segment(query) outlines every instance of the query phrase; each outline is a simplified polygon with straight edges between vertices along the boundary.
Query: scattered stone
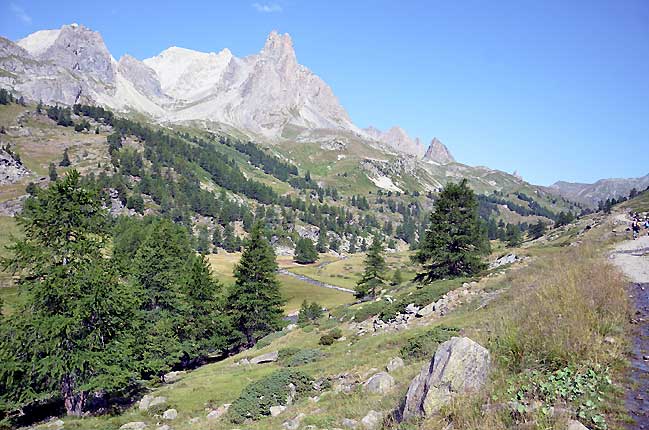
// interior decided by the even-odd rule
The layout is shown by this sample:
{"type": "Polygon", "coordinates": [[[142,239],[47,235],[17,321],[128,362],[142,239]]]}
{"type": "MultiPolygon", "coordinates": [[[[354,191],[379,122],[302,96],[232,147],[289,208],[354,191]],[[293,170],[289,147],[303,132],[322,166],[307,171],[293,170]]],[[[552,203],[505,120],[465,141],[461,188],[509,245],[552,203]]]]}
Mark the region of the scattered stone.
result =
{"type": "Polygon", "coordinates": [[[147,424],[143,422],[139,421],[137,422],[130,422],[125,424],[120,427],[120,430],[141,430],[147,428],[147,424]]]}
{"type": "Polygon", "coordinates": [[[286,406],[279,405],[277,406],[271,406],[270,409],[270,413],[272,417],[275,417],[279,415],[287,409],[286,406]]]}
{"type": "Polygon", "coordinates": [[[53,419],[45,425],[48,428],[58,429],[62,429],[65,423],[60,419],[53,419]]]}
{"type": "Polygon", "coordinates": [[[370,410],[367,414],[361,421],[364,428],[368,430],[374,430],[380,427],[383,417],[381,413],[373,410],[370,410]]]}
{"type": "Polygon", "coordinates": [[[211,411],[207,414],[207,419],[210,420],[217,420],[227,412],[230,406],[230,404],[225,404],[211,411]]]}
{"type": "Polygon", "coordinates": [[[371,377],[365,382],[364,386],[367,391],[374,393],[387,394],[394,386],[395,382],[393,377],[386,372],[379,372],[371,377]]]}
{"type": "Polygon", "coordinates": [[[295,418],[285,421],[282,425],[282,427],[286,430],[296,430],[300,427],[301,421],[307,416],[303,413],[299,413],[295,418]]]}
{"type": "Polygon", "coordinates": [[[139,403],[139,409],[140,411],[144,411],[148,410],[151,401],[153,400],[154,396],[150,395],[146,395],[144,396],[143,396],[139,403]]]}
{"type": "Polygon", "coordinates": [[[568,422],[567,429],[568,430],[588,430],[588,428],[583,425],[583,424],[576,420],[571,420],[568,422]]]}
{"type": "Polygon", "coordinates": [[[342,426],[349,429],[356,429],[358,425],[358,421],[352,419],[346,418],[341,421],[342,426]]]}
{"type": "Polygon", "coordinates": [[[608,336],[604,338],[604,342],[611,345],[616,343],[616,342],[615,338],[611,337],[612,336],[608,336]]]}
{"type": "Polygon", "coordinates": [[[420,309],[416,314],[417,317],[425,317],[432,314],[435,310],[435,306],[436,304],[437,303],[433,302],[420,309]]]}
{"type": "Polygon", "coordinates": [[[393,372],[398,369],[404,367],[404,362],[402,358],[398,357],[395,357],[390,360],[386,366],[386,370],[389,372],[393,372]]]}
{"type": "Polygon", "coordinates": [[[175,382],[182,378],[187,373],[184,371],[173,371],[164,375],[163,378],[164,382],[168,384],[175,382]]]}
{"type": "Polygon", "coordinates": [[[514,263],[515,262],[519,259],[517,255],[512,253],[511,253],[497,259],[489,264],[489,269],[494,269],[505,265],[514,263]]]}
{"type": "Polygon", "coordinates": [[[297,324],[288,324],[285,328],[284,330],[288,332],[295,330],[298,327],[297,324]]]}
{"type": "Polygon", "coordinates": [[[148,409],[150,409],[157,406],[158,407],[162,406],[162,405],[166,404],[167,400],[166,397],[160,396],[156,396],[158,397],[155,397],[150,401],[148,409]]]}
{"type": "Polygon", "coordinates": [[[475,391],[481,388],[486,381],[490,365],[490,352],[477,343],[466,337],[454,337],[439,346],[432,360],[422,368],[420,374],[413,379],[409,387],[400,417],[403,420],[422,415],[429,416],[435,413],[455,395],[475,391]]]}
{"type": "Polygon", "coordinates": [[[273,351],[268,353],[255,357],[250,360],[250,363],[255,364],[260,364],[277,361],[278,357],[278,351],[273,351]]]}
{"type": "Polygon", "coordinates": [[[419,307],[414,304],[415,303],[410,303],[410,304],[406,306],[405,311],[408,314],[415,314],[419,311],[419,307]]]}
{"type": "Polygon", "coordinates": [[[162,425],[156,428],[156,430],[171,430],[171,427],[169,425],[165,424],[163,425],[162,425]]]}
{"type": "Polygon", "coordinates": [[[200,420],[200,418],[196,417],[192,418],[189,421],[190,424],[195,424],[199,422],[200,420]]]}
{"type": "Polygon", "coordinates": [[[169,409],[163,412],[162,418],[166,420],[173,420],[177,418],[178,414],[178,413],[176,409],[169,409]]]}

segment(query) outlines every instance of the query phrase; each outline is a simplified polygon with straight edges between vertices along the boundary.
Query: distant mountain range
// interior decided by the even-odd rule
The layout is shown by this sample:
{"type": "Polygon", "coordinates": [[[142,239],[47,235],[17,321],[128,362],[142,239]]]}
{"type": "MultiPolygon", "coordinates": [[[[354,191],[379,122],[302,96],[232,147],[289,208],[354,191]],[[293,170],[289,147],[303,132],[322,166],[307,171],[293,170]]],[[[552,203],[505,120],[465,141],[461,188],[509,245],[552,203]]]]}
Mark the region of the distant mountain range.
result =
{"type": "Polygon", "coordinates": [[[557,182],[549,187],[549,191],[556,193],[572,201],[580,203],[592,208],[597,207],[599,201],[604,201],[611,198],[627,197],[634,187],[637,191],[642,191],[649,187],[649,174],[639,178],[633,178],[621,179],[617,178],[611,179],[603,179],[591,184],[583,183],[573,183],[562,181],[557,182]]]}
{"type": "Polygon", "coordinates": [[[0,84],[32,100],[53,104],[96,103],[121,111],[131,111],[144,114],[159,122],[205,121],[234,128],[257,137],[273,141],[287,137],[295,138],[295,132],[324,130],[334,134],[339,132],[350,133],[359,138],[381,143],[393,150],[420,157],[428,153],[428,160],[443,164],[454,160],[437,139],[433,148],[427,151],[418,139],[413,140],[399,126],[382,133],[375,128],[361,129],[354,124],[328,85],[306,67],[298,64],[290,35],[271,32],[260,53],[242,58],[235,57],[227,48],[217,53],[206,53],[178,47],[168,48],[156,56],[141,61],[127,54],[117,61],[111,55],[100,34],[82,25],[70,24],[55,30],[38,31],[16,42],[0,37],[0,84]]]}

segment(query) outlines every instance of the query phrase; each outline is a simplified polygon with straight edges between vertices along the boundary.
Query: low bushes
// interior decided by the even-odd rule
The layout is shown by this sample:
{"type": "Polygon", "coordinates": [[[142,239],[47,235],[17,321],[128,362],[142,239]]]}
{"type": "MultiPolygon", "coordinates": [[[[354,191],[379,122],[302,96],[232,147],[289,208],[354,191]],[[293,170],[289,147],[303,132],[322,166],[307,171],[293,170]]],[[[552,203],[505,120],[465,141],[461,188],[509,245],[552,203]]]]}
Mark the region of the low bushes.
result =
{"type": "Polygon", "coordinates": [[[334,342],[342,337],[342,331],[338,328],[334,328],[327,333],[321,336],[319,343],[322,345],[330,345],[334,343],[334,342]]]}
{"type": "Polygon", "coordinates": [[[432,357],[440,344],[459,334],[459,329],[454,327],[439,326],[430,330],[407,339],[406,343],[400,350],[400,356],[405,360],[415,361],[432,357]]]}
{"type": "Polygon", "coordinates": [[[267,376],[255,382],[251,383],[246,387],[238,398],[233,402],[228,411],[228,416],[231,422],[237,424],[241,424],[247,419],[251,419],[255,420],[270,415],[270,406],[286,405],[287,399],[291,394],[291,389],[288,385],[293,384],[295,388],[295,398],[299,398],[313,391],[312,385],[313,381],[311,377],[305,373],[295,369],[286,368],[278,370],[267,376]]]}
{"type": "Polygon", "coordinates": [[[319,350],[313,349],[286,348],[279,351],[278,363],[285,367],[296,367],[317,361],[325,355],[319,350]]]}

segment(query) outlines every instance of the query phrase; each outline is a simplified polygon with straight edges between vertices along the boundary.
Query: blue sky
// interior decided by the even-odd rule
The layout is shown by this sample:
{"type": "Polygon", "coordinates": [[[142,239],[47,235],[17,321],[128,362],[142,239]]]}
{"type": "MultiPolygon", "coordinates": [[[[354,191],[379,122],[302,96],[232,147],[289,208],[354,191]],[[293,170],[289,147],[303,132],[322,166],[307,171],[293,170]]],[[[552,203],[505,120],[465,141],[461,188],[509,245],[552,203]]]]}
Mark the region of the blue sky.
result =
{"type": "Polygon", "coordinates": [[[649,174],[649,2],[645,0],[575,1],[321,1],[278,0],[274,1],[198,1],[166,2],[157,0],[89,2],[85,1],[6,1],[0,2],[0,33],[13,41],[39,29],[54,28],[76,21],[101,32],[111,53],[118,59],[125,52],[143,60],[172,45],[213,52],[228,46],[238,57],[258,52],[271,29],[291,33],[299,62],[307,66],[329,83],[355,123],[363,127],[371,125],[384,129],[397,124],[427,142],[437,135],[461,162],[519,172],[530,182],[547,185],[559,179],[589,182],[605,177],[634,177],[649,174]]]}

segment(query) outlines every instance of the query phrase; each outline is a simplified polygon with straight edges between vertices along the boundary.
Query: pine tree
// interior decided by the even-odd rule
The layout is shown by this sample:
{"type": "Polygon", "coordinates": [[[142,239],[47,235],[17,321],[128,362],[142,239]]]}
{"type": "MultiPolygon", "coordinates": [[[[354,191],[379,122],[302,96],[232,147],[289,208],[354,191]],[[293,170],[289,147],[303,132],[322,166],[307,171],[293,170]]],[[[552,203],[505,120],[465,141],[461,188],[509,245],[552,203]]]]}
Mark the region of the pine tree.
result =
{"type": "Polygon", "coordinates": [[[240,250],[240,243],[234,232],[234,227],[230,223],[225,226],[224,230],[223,239],[223,243],[222,247],[228,252],[236,252],[240,250]]]}
{"type": "Polygon", "coordinates": [[[299,238],[296,244],[295,250],[294,261],[301,264],[309,264],[314,262],[318,259],[318,255],[312,241],[308,238],[299,238]]]}
{"type": "Polygon", "coordinates": [[[392,279],[391,284],[394,286],[400,285],[403,281],[402,273],[401,273],[400,269],[397,268],[394,273],[392,279]]]}
{"type": "Polygon", "coordinates": [[[476,273],[486,267],[480,258],[489,253],[489,244],[486,233],[480,222],[478,214],[478,203],[474,193],[468,186],[466,178],[458,184],[450,183],[445,186],[435,203],[425,235],[413,260],[423,265],[424,271],[417,274],[415,279],[421,282],[428,283],[438,279],[470,275],[476,273]]]}
{"type": "Polygon", "coordinates": [[[223,239],[221,233],[220,226],[216,225],[213,232],[212,237],[212,244],[213,244],[215,248],[213,252],[216,253],[216,247],[222,246],[222,243],[223,239]]]}
{"type": "Polygon", "coordinates": [[[49,177],[50,181],[56,181],[58,178],[58,173],[54,164],[55,163],[50,163],[49,166],[48,170],[49,172],[49,177]]]}
{"type": "Polygon", "coordinates": [[[522,241],[522,237],[520,229],[518,225],[514,224],[508,224],[506,230],[506,242],[508,247],[516,247],[520,245],[522,241]]]}
{"type": "Polygon", "coordinates": [[[229,293],[226,310],[234,329],[240,333],[243,341],[242,346],[252,347],[257,340],[271,332],[280,329],[282,325],[283,311],[282,306],[284,302],[279,289],[279,283],[276,278],[277,263],[273,249],[266,239],[261,224],[257,222],[252,229],[239,263],[235,267],[234,273],[236,280],[229,293]]]}
{"type": "Polygon", "coordinates": [[[536,224],[532,225],[529,230],[530,237],[533,239],[537,239],[541,237],[545,234],[546,230],[546,224],[544,223],[540,220],[538,220],[536,224]]]}
{"type": "Polygon", "coordinates": [[[12,248],[14,256],[4,262],[19,275],[20,310],[0,324],[0,405],[0,409],[14,409],[36,400],[60,396],[69,415],[81,415],[92,392],[101,391],[110,392],[127,385],[134,377],[130,331],[137,305],[137,296],[128,284],[122,282],[103,249],[108,238],[107,215],[96,193],[81,187],[80,175],[74,169],[62,180],[52,183],[47,190],[35,189],[35,195],[26,201],[24,210],[18,221],[25,231],[25,238],[15,243],[12,248]]]}
{"type": "Polygon", "coordinates": [[[367,297],[374,297],[378,289],[386,284],[385,274],[387,267],[383,254],[384,250],[382,241],[380,237],[374,236],[373,242],[368,251],[364,263],[364,272],[356,287],[356,291],[355,295],[360,298],[367,297]]]}
{"type": "Polygon", "coordinates": [[[59,166],[64,167],[70,166],[71,163],[69,157],[68,152],[68,148],[65,148],[63,154],[62,160],[59,162],[59,166]]]}
{"type": "Polygon", "coordinates": [[[201,254],[205,255],[205,254],[209,253],[209,249],[210,241],[208,229],[206,225],[201,225],[198,229],[198,235],[196,243],[196,251],[201,254]]]}
{"type": "Polygon", "coordinates": [[[324,224],[321,224],[320,227],[318,240],[316,245],[316,249],[318,253],[323,253],[327,252],[328,244],[327,236],[326,231],[324,224]]]}

